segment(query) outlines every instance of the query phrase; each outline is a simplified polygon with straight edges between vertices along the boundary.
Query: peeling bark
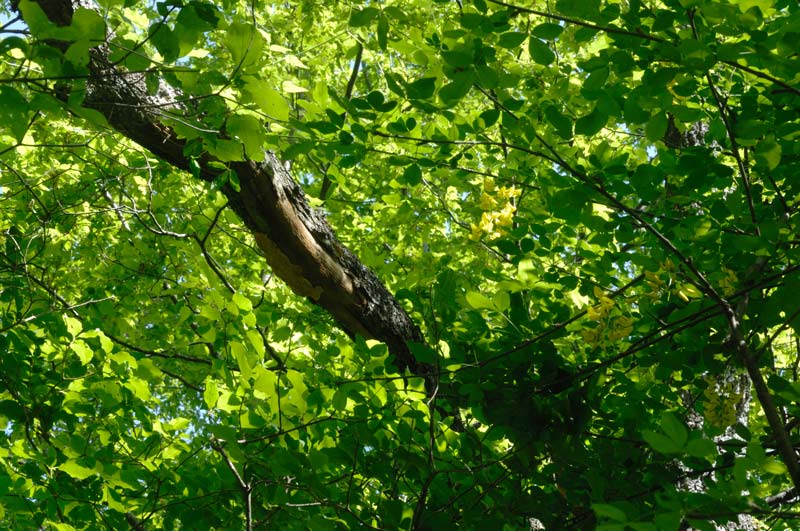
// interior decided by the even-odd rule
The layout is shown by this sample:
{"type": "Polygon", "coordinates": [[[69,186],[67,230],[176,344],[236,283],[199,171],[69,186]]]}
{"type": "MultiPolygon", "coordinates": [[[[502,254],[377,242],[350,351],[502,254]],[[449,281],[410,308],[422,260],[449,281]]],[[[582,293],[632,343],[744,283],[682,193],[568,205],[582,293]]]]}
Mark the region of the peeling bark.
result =
{"type": "MultiPolygon", "coordinates": [[[[409,342],[424,342],[419,328],[374,273],[361,263],[355,255],[340,243],[322,214],[310,207],[304,192],[273,153],[267,153],[264,162],[248,160],[229,164],[240,180],[240,192],[228,184],[221,188],[231,207],[251,231],[270,268],[297,294],[306,297],[329,312],[344,331],[352,337],[358,335],[386,343],[400,371],[408,370],[429,380],[433,371],[431,367],[415,360],[409,349],[409,342]]],[[[115,130],[176,168],[189,172],[191,159],[183,152],[186,144],[165,121],[165,102],[148,95],[141,76],[120,70],[108,60],[106,47],[101,45],[91,51],[84,107],[99,111],[115,130]]],[[[74,10],[70,0],[38,0],[39,4],[51,21],[60,26],[70,25],[74,10]]],[[[199,158],[201,180],[212,182],[221,172],[209,165],[213,160],[207,153],[199,158]]],[[[64,50],[70,43],[54,43],[64,50]]]]}

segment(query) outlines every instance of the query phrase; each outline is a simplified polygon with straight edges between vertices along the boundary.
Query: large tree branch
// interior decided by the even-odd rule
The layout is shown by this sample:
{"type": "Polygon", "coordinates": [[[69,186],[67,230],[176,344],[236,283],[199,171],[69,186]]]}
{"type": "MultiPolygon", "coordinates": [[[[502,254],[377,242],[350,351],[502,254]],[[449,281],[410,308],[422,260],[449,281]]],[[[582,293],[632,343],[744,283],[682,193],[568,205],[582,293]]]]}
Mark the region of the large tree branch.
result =
{"type": "MultiPolygon", "coordinates": [[[[304,192],[275,155],[269,153],[263,162],[248,160],[228,164],[237,173],[241,190],[235,190],[229,183],[221,187],[231,207],[251,231],[274,272],[298,294],[306,297],[328,311],[346,333],[380,340],[387,344],[401,371],[407,368],[417,375],[431,376],[432,368],[416,361],[408,348],[409,342],[423,342],[420,330],[378,278],[339,242],[323,215],[309,206],[304,192]]],[[[161,160],[187,172],[191,170],[191,159],[185,153],[186,144],[163,119],[163,103],[148,94],[140,77],[121,70],[109,61],[106,48],[101,45],[91,51],[84,107],[99,111],[116,131],[148,150],[161,160]]],[[[39,0],[39,4],[52,22],[60,26],[70,25],[73,13],[71,0],[39,0]]],[[[200,165],[199,178],[212,182],[221,172],[212,166],[213,158],[205,153],[196,162],[200,165]]],[[[70,43],[54,43],[65,50],[70,43]]]]}

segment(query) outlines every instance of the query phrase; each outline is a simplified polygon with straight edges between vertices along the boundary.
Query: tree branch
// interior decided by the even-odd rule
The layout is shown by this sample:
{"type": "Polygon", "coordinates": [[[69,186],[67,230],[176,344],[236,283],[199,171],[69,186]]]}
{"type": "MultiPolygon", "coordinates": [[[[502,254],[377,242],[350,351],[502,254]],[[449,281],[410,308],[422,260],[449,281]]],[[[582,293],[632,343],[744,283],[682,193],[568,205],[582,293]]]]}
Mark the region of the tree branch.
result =
{"type": "MultiPolygon", "coordinates": [[[[431,368],[415,360],[408,346],[409,342],[424,342],[421,331],[373,272],[365,266],[338,240],[322,214],[310,207],[304,192],[275,155],[269,153],[263,162],[245,160],[226,164],[239,178],[240,189],[234,189],[229,181],[221,187],[231,207],[250,230],[273,271],[299,295],[326,309],[348,335],[380,340],[386,343],[400,371],[408,369],[415,374],[426,376],[433,372],[431,368]]],[[[194,175],[207,182],[213,182],[222,172],[211,164],[220,164],[206,153],[193,160],[183,152],[187,144],[162,120],[164,114],[153,110],[163,108],[164,103],[150,96],[140,80],[118,70],[108,59],[106,47],[101,45],[90,51],[86,96],[82,105],[101,112],[113,128],[157,157],[179,169],[189,172],[194,168],[194,175]]],[[[63,27],[71,23],[72,6],[69,0],[40,0],[39,4],[52,22],[63,27]]],[[[66,50],[68,42],[59,44],[66,50]]]]}

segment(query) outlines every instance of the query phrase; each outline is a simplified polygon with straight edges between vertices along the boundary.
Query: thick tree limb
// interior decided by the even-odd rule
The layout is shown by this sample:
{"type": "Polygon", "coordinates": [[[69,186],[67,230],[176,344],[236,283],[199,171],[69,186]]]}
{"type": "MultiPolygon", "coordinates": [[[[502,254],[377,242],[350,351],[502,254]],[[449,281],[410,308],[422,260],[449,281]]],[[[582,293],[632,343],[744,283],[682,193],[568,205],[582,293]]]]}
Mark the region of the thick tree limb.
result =
{"type": "MultiPolygon", "coordinates": [[[[378,278],[340,243],[322,215],[310,207],[303,191],[274,154],[268,154],[263,162],[246,160],[228,165],[238,174],[241,190],[236,192],[228,183],[222,187],[230,205],[252,232],[270,267],[298,294],[306,297],[329,312],[344,331],[351,336],[358,335],[386,342],[401,371],[407,368],[414,374],[429,376],[432,372],[431,367],[418,363],[409,350],[408,342],[423,342],[420,330],[378,278]]],[[[163,120],[163,102],[149,96],[139,76],[122,71],[110,62],[104,45],[91,50],[84,106],[99,111],[114,129],[169,164],[189,172],[191,159],[183,152],[186,144],[163,120]]],[[[51,21],[60,26],[70,25],[74,5],[68,0],[39,0],[39,4],[51,21]]],[[[201,179],[212,182],[221,172],[210,166],[212,158],[205,153],[198,161],[201,179]]],[[[65,49],[69,43],[55,43],[65,49]]]]}

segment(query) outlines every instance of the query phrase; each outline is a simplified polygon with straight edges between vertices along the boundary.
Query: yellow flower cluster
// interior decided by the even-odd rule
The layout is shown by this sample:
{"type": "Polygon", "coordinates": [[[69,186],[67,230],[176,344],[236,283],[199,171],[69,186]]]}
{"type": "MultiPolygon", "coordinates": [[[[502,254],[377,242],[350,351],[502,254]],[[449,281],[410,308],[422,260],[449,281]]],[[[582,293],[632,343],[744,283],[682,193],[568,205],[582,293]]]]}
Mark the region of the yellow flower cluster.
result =
{"type": "Polygon", "coordinates": [[[516,212],[516,206],[512,200],[520,195],[521,191],[512,187],[502,187],[496,188],[493,179],[487,178],[483,182],[484,190],[479,201],[479,205],[482,211],[481,220],[476,224],[471,224],[470,240],[478,241],[485,235],[492,239],[502,236],[506,233],[506,229],[512,225],[514,213],[516,212]]]}
{"type": "Polygon", "coordinates": [[[722,268],[722,270],[726,275],[719,283],[724,295],[729,296],[735,293],[737,289],[738,279],[737,275],[733,270],[726,268],[722,268]]]}
{"type": "Polygon", "coordinates": [[[654,301],[661,299],[664,290],[673,284],[672,274],[676,269],[674,263],[669,258],[659,264],[659,270],[655,272],[649,271],[644,271],[645,281],[650,290],[644,295],[654,301]]]}
{"type": "Polygon", "coordinates": [[[587,308],[587,318],[591,321],[595,322],[596,326],[589,328],[584,328],[581,332],[583,339],[589,344],[594,347],[603,342],[604,338],[611,342],[617,341],[629,335],[633,330],[633,318],[618,315],[611,318],[611,311],[615,305],[614,301],[609,297],[600,288],[594,287],[594,293],[598,301],[598,303],[587,308]]]}
{"type": "Polygon", "coordinates": [[[711,377],[706,378],[707,387],[704,392],[703,413],[705,420],[712,426],[721,430],[724,430],[735,423],[737,419],[736,407],[742,398],[742,392],[734,392],[734,387],[732,382],[728,382],[722,383],[711,377]]]}
{"type": "Polygon", "coordinates": [[[692,299],[698,299],[703,297],[703,292],[690,282],[679,282],[676,280],[677,272],[677,266],[669,259],[667,259],[659,264],[660,268],[657,272],[645,271],[645,282],[649,288],[649,291],[643,295],[653,301],[661,300],[666,292],[673,294],[685,302],[688,302],[692,299]]]}

